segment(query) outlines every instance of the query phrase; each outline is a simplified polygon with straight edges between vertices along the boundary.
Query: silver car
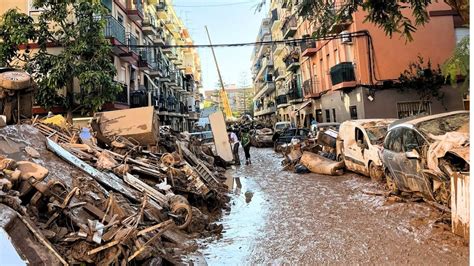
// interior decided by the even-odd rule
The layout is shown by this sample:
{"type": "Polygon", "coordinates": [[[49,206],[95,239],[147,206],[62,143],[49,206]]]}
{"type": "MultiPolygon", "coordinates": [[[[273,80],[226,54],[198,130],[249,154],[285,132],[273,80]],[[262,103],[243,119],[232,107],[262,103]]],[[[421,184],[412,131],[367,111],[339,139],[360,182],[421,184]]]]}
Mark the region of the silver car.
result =
{"type": "Polygon", "coordinates": [[[399,120],[390,125],[381,153],[382,160],[385,171],[387,185],[394,192],[409,192],[420,196],[427,200],[437,202],[449,207],[450,201],[450,177],[453,173],[468,174],[469,170],[469,111],[458,111],[410,119],[399,120]],[[455,138],[458,143],[453,143],[455,138]]]}

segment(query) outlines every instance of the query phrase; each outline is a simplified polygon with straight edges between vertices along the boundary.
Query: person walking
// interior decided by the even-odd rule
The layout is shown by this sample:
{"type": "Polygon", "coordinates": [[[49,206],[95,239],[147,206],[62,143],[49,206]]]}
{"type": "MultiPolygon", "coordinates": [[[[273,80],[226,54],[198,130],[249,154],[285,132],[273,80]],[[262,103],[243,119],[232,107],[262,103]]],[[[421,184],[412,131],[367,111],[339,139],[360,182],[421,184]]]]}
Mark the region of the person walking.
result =
{"type": "Polygon", "coordinates": [[[231,145],[232,151],[233,152],[234,162],[236,165],[240,165],[239,150],[240,143],[236,134],[232,131],[229,134],[229,141],[231,145]]]}
{"type": "Polygon", "coordinates": [[[248,128],[244,128],[242,131],[241,136],[242,145],[244,150],[246,161],[246,165],[247,165],[251,164],[250,155],[250,148],[251,144],[249,130],[248,128]]]}

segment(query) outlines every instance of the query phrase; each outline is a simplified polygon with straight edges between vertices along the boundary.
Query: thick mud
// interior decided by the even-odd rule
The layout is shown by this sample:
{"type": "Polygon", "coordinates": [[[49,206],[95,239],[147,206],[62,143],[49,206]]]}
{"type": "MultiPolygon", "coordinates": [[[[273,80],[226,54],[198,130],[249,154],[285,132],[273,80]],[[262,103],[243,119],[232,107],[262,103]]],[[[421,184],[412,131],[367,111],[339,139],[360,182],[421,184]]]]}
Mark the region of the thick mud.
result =
{"type": "Polygon", "coordinates": [[[241,166],[229,172],[236,180],[233,190],[232,210],[222,218],[224,230],[221,239],[209,238],[200,240],[200,250],[209,265],[262,264],[291,264],[295,263],[314,264],[341,264],[352,263],[389,264],[419,264],[442,265],[446,264],[467,265],[469,256],[468,246],[463,243],[462,239],[452,234],[448,226],[438,221],[443,213],[424,203],[390,203],[382,196],[370,195],[363,192],[372,191],[380,191],[381,187],[367,178],[351,173],[336,177],[311,174],[302,175],[281,171],[280,162],[282,158],[269,149],[258,149],[252,148],[253,164],[249,166],[241,166]]]}

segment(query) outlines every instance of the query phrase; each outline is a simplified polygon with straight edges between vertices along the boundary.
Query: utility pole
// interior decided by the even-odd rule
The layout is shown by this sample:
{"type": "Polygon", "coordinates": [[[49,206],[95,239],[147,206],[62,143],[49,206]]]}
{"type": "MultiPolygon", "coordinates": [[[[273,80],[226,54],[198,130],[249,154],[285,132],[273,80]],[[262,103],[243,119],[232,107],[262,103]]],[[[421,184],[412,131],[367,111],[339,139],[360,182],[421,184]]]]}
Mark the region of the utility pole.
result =
{"type": "Polygon", "coordinates": [[[232,117],[232,112],[230,109],[230,108],[227,96],[222,78],[219,67],[217,61],[213,46],[212,45],[212,44],[209,32],[207,26],[205,26],[206,31],[208,38],[210,46],[213,56],[217,70],[218,75],[221,86],[222,91],[221,92],[221,98],[223,102],[224,108],[224,113],[228,119],[229,118],[232,117]]]}

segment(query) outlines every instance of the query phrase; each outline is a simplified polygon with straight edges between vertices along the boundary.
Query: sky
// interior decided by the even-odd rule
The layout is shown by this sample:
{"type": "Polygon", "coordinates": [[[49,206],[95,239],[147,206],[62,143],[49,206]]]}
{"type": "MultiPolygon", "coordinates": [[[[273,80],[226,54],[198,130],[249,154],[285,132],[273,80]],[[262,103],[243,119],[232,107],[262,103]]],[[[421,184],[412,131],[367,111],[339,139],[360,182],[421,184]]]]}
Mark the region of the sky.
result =
{"type": "MultiPolygon", "coordinates": [[[[233,43],[252,42],[256,41],[262,18],[266,15],[268,8],[264,7],[261,12],[255,12],[255,6],[262,0],[173,0],[173,4],[178,15],[189,30],[192,38],[196,44],[209,44],[205,29],[206,24],[209,30],[211,38],[213,44],[233,43]]],[[[224,83],[241,85],[244,84],[251,85],[250,59],[254,46],[247,46],[245,47],[215,48],[216,55],[224,83]]],[[[201,59],[203,86],[204,90],[210,90],[215,89],[219,81],[217,72],[210,48],[199,48],[199,54],[201,59]]]]}

